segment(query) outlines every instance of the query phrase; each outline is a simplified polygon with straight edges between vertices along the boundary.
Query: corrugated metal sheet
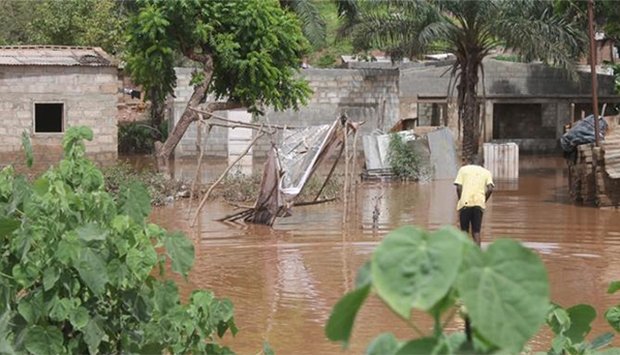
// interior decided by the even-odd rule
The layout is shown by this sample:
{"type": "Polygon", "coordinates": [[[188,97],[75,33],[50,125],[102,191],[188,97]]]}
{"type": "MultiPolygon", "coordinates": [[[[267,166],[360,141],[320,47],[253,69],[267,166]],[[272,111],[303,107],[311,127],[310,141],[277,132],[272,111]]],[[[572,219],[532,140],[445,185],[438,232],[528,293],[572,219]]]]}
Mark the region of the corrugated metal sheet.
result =
{"type": "Polygon", "coordinates": [[[519,148],[517,144],[513,142],[508,143],[483,143],[484,164],[485,168],[491,172],[494,180],[506,179],[509,180],[518,179],[519,175],[519,148]]]}
{"type": "Polygon", "coordinates": [[[99,47],[79,47],[57,46],[0,46],[0,65],[11,66],[22,66],[26,65],[47,66],[117,66],[118,62],[99,47]]]}
{"type": "Polygon", "coordinates": [[[615,179],[620,178],[620,127],[616,127],[616,128],[612,130],[606,135],[605,140],[602,145],[604,152],[605,170],[611,178],[615,179]]]}

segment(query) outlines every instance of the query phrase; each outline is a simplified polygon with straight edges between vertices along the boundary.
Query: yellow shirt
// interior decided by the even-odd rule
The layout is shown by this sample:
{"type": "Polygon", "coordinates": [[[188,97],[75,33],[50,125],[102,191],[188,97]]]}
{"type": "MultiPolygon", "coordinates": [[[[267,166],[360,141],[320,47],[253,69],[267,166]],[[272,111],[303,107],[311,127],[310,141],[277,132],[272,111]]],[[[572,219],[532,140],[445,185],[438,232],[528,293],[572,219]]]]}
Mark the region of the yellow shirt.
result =
{"type": "Polygon", "coordinates": [[[464,207],[469,207],[478,206],[485,210],[486,206],[485,204],[486,198],[486,189],[487,185],[493,185],[492,176],[489,170],[477,165],[467,165],[460,168],[453,184],[462,186],[462,193],[457,205],[457,211],[464,207]]]}

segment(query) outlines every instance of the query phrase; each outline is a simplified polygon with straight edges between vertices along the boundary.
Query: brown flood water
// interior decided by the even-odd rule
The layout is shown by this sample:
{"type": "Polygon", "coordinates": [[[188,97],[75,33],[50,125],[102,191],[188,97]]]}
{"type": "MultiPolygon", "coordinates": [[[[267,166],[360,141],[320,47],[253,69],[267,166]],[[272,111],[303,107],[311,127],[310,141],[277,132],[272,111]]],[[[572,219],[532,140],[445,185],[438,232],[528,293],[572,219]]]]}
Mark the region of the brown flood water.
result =
{"type": "MultiPolygon", "coordinates": [[[[388,184],[364,183],[358,189],[355,214],[346,225],[342,225],[342,205],[338,203],[294,208],[292,217],[278,220],[273,228],[250,225],[224,224],[213,220],[233,212],[233,207],[223,203],[208,203],[196,229],[189,228],[187,200],[155,210],[151,219],[169,229],[184,231],[193,238],[196,248],[196,262],[188,283],[179,285],[187,293],[196,287],[213,289],[217,296],[230,298],[234,302],[236,319],[240,331],[235,338],[227,336],[224,342],[241,354],[255,354],[260,351],[263,341],[267,340],[278,354],[357,354],[362,352],[373,337],[384,331],[393,331],[401,340],[415,336],[409,328],[374,297],[362,309],[357,319],[349,349],[345,353],[339,344],[329,342],[324,335],[324,326],[336,301],[352,288],[357,268],[362,265],[387,232],[402,225],[412,224],[433,230],[444,225],[456,225],[455,194],[451,181],[436,181],[427,183],[388,184]],[[373,225],[373,211],[377,205],[380,209],[377,223],[373,225]]],[[[597,308],[598,316],[592,332],[594,336],[611,329],[604,324],[603,313],[611,305],[620,303],[620,297],[606,294],[608,282],[620,279],[620,211],[598,209],[571,205],[568,199],[566,169],[562,159],[545,157],[522,157],[519,182],[515,184],[497,182],[498,188],[490,200],[484,217],[482,235],[484,242],[490,242],[501,236],[511,236],[538,252],[549,270],[553,301],[565,306],[588,302],[597,308]]],[[[547,350],[550,343],[549,333],[544,331],[531,342],[532,350],[547,350]]],[[[424,329],[430,329],[431,323],[421,315],[414,315],[414,322],[424,329]]],[[[461,328],[462,324],[453,324],[454,329],[461,328]]]]}

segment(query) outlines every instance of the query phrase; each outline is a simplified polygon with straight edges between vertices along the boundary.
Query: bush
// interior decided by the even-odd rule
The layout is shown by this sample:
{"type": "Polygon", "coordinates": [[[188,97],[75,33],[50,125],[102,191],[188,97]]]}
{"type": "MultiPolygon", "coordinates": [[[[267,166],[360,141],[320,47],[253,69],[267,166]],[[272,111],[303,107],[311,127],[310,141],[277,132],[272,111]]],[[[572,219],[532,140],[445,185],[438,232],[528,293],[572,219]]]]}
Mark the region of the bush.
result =
{"type": "Polygon", "coordinates": [[[149,125],[149,122],[143,121],[139,121],[135,122],[125,123],[119,125],[118,134],[118,148],[120,153],[125,154],[148,154],[153,152],[155,140],[165,141],[168,135],[168,123],[164,120],[160,126],[161,127],[154,128],[149,125]]]}
{"type": "Polygon", "coordinates": [[[388,159],[393,173],[402,180],[419,180],[421,172],[420,169],[420,160],[416,155],[414,151],[409,147],[400,134],[396,133],[392,133],[390,137],[388,159]]]}
{"type": "Polygon", "coordinates": [[[31,184],[15,174],[10,166],[0,171],[0,298],[0,348],[3,353],[66,354],[103,353],[108,354],[131,353],[230,353],[229,349],[217,345],[216,339],[228,331],[236,332],[231,301],[216,299],[211,292],[203,290],[194,291],[184,305],[181,301],[176,283],[166,278],[168,261],[172,271],[186,278],[194,260],[193,243],[181,233],[170,233],[154,224],[145,223],[150,211],[150,196],[142,185],[134,182],[120,188],[116,201],[105,191],[103,174],[85,156],[84,139],[92,139],[92,130],[73,127],[66,131],[63,143],[65,156],[58,166],[49,170],[31,184]]]}
{"type": "Polygon", "coordinates": [[[163,205],[171,199],[174,199],[179,193],[183,194],[187,194],[189,189],[188,185],[181,181],[166,178],[162,174],[152,170],[146,169],[138,171],[126,163],[120,163],[103,169],[105,189],[108,192],[115,198],[118,196],[123,186],[133,183],[139,183],[145,185],[151,197],[151,204],[156,206],[163,205]]]}

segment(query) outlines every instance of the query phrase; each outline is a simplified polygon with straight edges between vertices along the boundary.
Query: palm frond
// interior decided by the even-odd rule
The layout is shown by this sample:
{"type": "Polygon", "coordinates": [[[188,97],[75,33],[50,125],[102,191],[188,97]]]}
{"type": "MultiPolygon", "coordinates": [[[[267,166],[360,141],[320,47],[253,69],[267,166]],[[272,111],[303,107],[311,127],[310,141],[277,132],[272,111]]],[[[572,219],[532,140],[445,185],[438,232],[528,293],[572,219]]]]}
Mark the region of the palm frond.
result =
{"type": "Polygon", "coordinates": [[[552,10],[541,1],[528,0],[530,1],[520,1],[518,8],[513,2],[505,2],[502,14],[494,24],[493,30],[496,36],[503,39],[507,47],[517,50],[527,60],[533,60],[538,59],[570,70],[574,70],[574,59],[585,52],[587,40],[584,32],[566,19],[554,14],[552,10]],[[522,14],[519,16],[512,16],[518,13],[522,14]]]}
{"type": "Polygon", "coordinates": [[[301,21],[302,31],[305,36],[314,48],[320,48],[324,46],[326,37],[326,24],[318,8],[315,0],[282,0],[280,5],[291,9],[301,21]]]}

